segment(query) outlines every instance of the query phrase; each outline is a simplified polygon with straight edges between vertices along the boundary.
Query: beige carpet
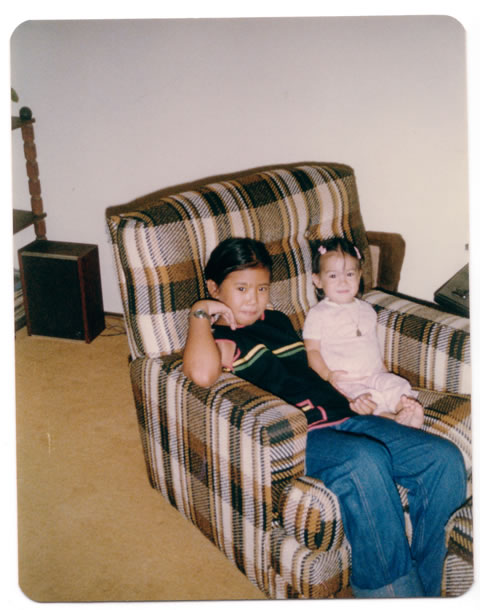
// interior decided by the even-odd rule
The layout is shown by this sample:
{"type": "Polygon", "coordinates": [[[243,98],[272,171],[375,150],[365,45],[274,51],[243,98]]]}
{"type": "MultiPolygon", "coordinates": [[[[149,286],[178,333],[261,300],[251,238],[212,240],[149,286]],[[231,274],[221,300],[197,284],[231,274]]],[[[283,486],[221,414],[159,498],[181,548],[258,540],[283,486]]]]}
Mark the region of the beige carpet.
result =
{"type": "Polygon", "coordinates": [[[147,600],[232,600],[265,599],[262,595],[233,564],[173,508],[148,483],[137,426],[127,367],[128,348],[125,334],[115,334],[119,319],[107,318],[108,329],[90,344],[80,342],[27,335],[25,327],[15,337],[17,397],[19,581],[22,592],[32,600],[45,602],[147,600]]]}

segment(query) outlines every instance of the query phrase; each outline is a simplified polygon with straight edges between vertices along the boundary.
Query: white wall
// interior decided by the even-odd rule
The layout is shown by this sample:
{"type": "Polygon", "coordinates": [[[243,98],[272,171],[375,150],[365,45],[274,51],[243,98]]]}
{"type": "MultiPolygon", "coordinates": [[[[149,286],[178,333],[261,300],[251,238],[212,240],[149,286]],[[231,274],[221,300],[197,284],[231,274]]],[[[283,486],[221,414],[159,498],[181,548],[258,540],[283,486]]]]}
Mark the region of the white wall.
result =
{"type": "MultiPolygon", "coordinates": [[[[310,160],[343,162],[355,168],[365,224],[368,229],[400,232],[408,246],[399,290],[432,301],[434,290],[467,262],[468,222],[465,33],[461,25],[450,17],[409,17],[142,20],[134,21],[29,21],[19,26],[11,38],[12,84],[21,100],[11,108],[14,115],[23,104],[32,108],[37,121],[35,129],[43,197],[47,214],[47,234],[50,239],[99,244],[105,310],[119,312],[121,306],[104,220],[105,209],[157,189],[216,174],[237,171],[264,164],[310,160]]],[[[20,134],[13,132],[13,206],[28,209],[29,202],[20,134]]],[[[14,238],[15,250],[34,238],[30,228],[14,238]]]]}

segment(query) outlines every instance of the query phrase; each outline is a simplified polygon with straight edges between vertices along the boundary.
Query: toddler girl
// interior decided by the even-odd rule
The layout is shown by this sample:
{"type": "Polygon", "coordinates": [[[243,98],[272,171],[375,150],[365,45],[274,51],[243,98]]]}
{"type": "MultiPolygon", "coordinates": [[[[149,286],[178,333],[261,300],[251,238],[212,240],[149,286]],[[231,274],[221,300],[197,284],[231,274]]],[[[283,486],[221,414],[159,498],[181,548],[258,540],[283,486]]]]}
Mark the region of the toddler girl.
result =
{"type": "Polygon", "coordinates": [[[387,371],[383,361],[377,337],[377,316],[370,304],[356,298],[359,292],[361,279],[361,256],[359,250],[347,240],[342,238],[333,238],[316,245],[312,264],[313,280],[320,302],[308,312],[303,329],[303,336],[310,366],[324,379],[328,381],[349,399],[352,410],[362,414],[373,414],[394,418],[397,422],[419,428],[424,420],[422,405],[416,400],[417,392],[413,391],[408,381],[387,371]]]}
{"type": "Polygon", "coordinates": [[[355,597],[406,597],[439,595],[445,553],[444,527],[449,517],[465,500],[466,476],[461,452],[451,442],[386,418],[359,414],[351,410],[347,399],[308,365],[305,348],[286,315],[268,308],[271,273],[271,260],[263,243],[246,238],[232,238],[220,243],[212,253],[205,270],[208,291],[211,298],[198,301],[192,306],[183,364],[184,373],[197,384],[208,387],[214,383],[225,369],[296,406],[305,413],[308,426],[305,467],[306,475],[322,480],[338,497],[344,529],[352,550],[351,586],[355,597]],[[413,533],[411,547],[406,536],[403,510],[397,488],[397,482],[407,489],[413,533]]]}

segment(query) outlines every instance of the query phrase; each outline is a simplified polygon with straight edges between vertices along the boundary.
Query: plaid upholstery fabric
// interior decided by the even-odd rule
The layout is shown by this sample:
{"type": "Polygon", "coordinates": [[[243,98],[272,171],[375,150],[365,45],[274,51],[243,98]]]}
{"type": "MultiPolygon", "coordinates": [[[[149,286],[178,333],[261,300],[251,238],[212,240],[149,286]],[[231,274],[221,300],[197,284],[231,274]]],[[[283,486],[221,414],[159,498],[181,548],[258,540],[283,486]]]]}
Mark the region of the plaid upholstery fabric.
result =
{"type": "Polygon", "coordinates": [[[363,298],[377,310],[379,342],[384,346],[385,364],[389,370],[409,380],[412,386],[444,392],[471,395],[471,370],[469,320],[410,302],[394,296],[374,290],[368,293],[363,298]]]}
{"type": "Polygon", "coordinates": [[[470,397],[424,390],[420,389],[418,398],[424,407],[426,417],[422,428],[430,433],[450,440],[459,448],[463,456],[470,485],[472,476],[471,418],[471,404],[470,397]]]}
{"type": "Polygon", "coordinates": [[[274,527],[272,534],[272,580],[270,596],[276,599],[295,598],[320,598],[335,597],[349,586],[351,556],[350,547],[345,539],[340,547],[332,549],[328,551],[312,550],[306,547],[293,536],[289,536],[282,527],[274,527]]]}
{"type": "Polygon", "coordinates": [[[337,497],[321,481],[308,477],[301,477],[292,481],[284,491],[280,505],[281,523],[287,535],[295,537],[298,543],[312,550],[327,551],[340,548],[344,540],[343,522],[339,519],[340,511],[337,497]]]}
{"type": "MultiPolygon", "coordinates": [[[[316,302],[312,285],[309,240],[343,234],[354,240],[366,258],[365,277],[366,291],[371,287],[370,259],[352,170],[343,164],[315,165],[281,168],[210,185],[168,197],[149,195],[108,216],[131,354],[130,372],[149,481],[161,494],[227,555],[259,588],[272,598],[338,596],[348,587],[351,551],[343,530],[337,499],[321,482],[303,476],[307,421],[299,410],[232,375],[225,374],[209,389],[200,388],[185,378],[181,365],[181,352],[186,336],[190,305],[206,295],[203,268],[213,247],[226,236],[247,236],[264,240],[273,258],[272,304],[288,315],[299,332],[307,310],[316,302]]],[[[468,330],[461,319],[436,314],[429,322],[427,312],[373,290],[364,297],[376,307],[388,366],[418,386],[427,409],[426,427],[433,433],[448,437],[460,446],[469,469],[471,464],[468,396],[469,373],[468,330]]],[[[471,566],[471,552],[465,542],[472,533],[467,522],[463,538],[457,535],[465,521],[453,522],[449,536],[449,567],[464,561],[471,566]]],[[[460,593],[466,581],[459,582],[456,569],[448,567],[444,595],[460,593]]],[[[411,535],[406,491],[399,488],[405,512],[407,535],[411,535]]]]}
{"type": "Polygon", "coordinates": [[[455,512],[449,521],[446,528],[447,554],[444,566],[442,584],[442,595],[448,597],[456,597],[466,592],[471,586],[473,582],[473,564],[472,560],[473,552],[473,520],[472,497],[465,504],[465,505],[455,512]]]}

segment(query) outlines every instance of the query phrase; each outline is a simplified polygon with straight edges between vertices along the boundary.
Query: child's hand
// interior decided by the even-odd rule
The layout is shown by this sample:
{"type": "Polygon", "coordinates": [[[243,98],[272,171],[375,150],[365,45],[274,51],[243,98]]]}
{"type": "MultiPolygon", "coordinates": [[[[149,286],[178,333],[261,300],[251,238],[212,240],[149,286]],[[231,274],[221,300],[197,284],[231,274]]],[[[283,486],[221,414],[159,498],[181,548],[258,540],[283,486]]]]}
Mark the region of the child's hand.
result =
{"type": "Polygon", "coordinates": [[[206,299],[196,302],[192,308],[192,312],[196,310],[204,310],[210,317],[211,323],[215,322],[219,317],[223,317],[226,323],[232,330],[236,330],[236,322],[232,310],[226,305],[223,302],[211,299],[206,299]]]}
{"type": "Polygon", "coordinates": [[[355,412],[362,415],[368,415],[372,413],[378,405],[371,399],[371,394],[367,393],[359,396],[355,399],[350,402],[350,408],[355,412]]]}
{"type": "Polygon", "coordinates": [[[343,379],[347,376],[347,372],[343,370],[335,370],[333,371],[329,371],[327,379],[328,382],[338,390],[337,383],[343,379]]]}

